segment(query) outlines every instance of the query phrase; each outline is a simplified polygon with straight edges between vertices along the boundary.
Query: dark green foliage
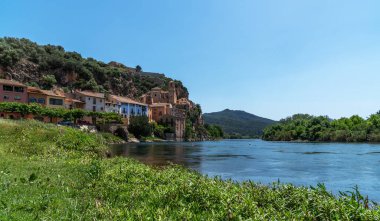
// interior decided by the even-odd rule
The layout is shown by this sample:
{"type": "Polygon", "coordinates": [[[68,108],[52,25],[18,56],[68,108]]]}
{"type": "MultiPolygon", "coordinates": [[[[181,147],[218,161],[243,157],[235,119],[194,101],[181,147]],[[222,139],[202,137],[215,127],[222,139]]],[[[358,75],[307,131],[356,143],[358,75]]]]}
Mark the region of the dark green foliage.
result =
{"type": "MultiPolygon", "coordinates": [[[[9,38],[0,38],[0,67],[11,74],[13,79],[26,83],[31,80],[37,84],[47,89],[54,85],[71,89],[93,90],[102,92],[107,91],[114,94],[118,94],[137,98],[154,87],[158,87],[165,88],[172,79],[168,78],[161,74],[153,75],[144,75],[140,67],[132,68],[127,67],[119,63],[113,62],[106,64],[91,58],[83,58],[78,52],[66,52],[63,47],[51,45],[39,45],[27,39],[9,38]],[[11,72],[15,69],[21,69],[23,74],[11,72]],[[36,70],[28,68],[31,66],[37,66],[36,70]]],[[[180,81],[175,81],[179,92],[179,98],[188,96],[187,90],[180,81]]]]}
{"type": "Polygon", "coordinates": [[[192,109],[188,110],[187,110],[186,114],[185,131],[185,140],[189,141],[202,140],[208,139],[209,135],[208,132],[204,126],[201,122],[202,112],[201,106],[197,103],[192,109]]]}
{"type": "Polygon", "coordinates": [[[282,120],[277,124],[270,126],[264,130],[263,139],[267,140],[290,141],[294,140],[311,141],[316,141],[349,142],[380,142],[380,114],[373,114],[366,120],[356,115],[349,118],[341,118],[333,121],[326,116],[319,116],[317,117],[305,114],[297,114],[282,120]]]}
{"type": "Polygon", "coordinates": [[[42,81],[43,83],[42,85],[43,89],[51,89],[57,82],[57,81],[54,75],[46,75],[42,77],[42,81]]]}
{"type": "Polygon", "coordinates": [[[212,125],[206,124],[204,126],[207,131],[209,135],[212,139],[219,139],[224,137],[224,133],[221,127],[216,125],[212,125]]]}
{"type": "Polygon", "coordinates": [[[148,117],[144,116],[132,116],[134,117],[130,117],[129,122],[130,120],[128,127],[128,131],[133,134],[136,138],[151,136],[152,132],[152,127],[149,123],[149,121],[148,117]]]}
{"type": "Polygon", "coordinates": [[[0,220],[318,220],[380,220],[379,207],[375,206],[355,188],[350,192],[341,193],[339,197],[334,197],[322,184],[309,188],[277,183],[268,186],[249,181],[239,183],[228,180],[207,177],[179,166],[171,166],[156,169],[127,158],[105,158],[103,154],[106,149],[105,141],[101,135],[87,133],[74,129],[31,121],[22,121],[0,120],[0,220]]]}
{"type": "Polygon", "coordinates": [[[227,109],[219,112],[209,113],[205,113],[203,116],[205,123],[210,124],[217,125],[221,127],[225,133],[226,137],[230,138],[232,136],[236,138],[239,137],[256,137],[261,136],[264,128],[269,125],[274,123],[275,121],[268,119],[256,116],[243,111],[231,110],[227,109]]]}
{"type": "Polygon", "coordinates": [[[153,132],[154,136],[162,139],[165,139],[165,133],[166,127],[162,125],[160,125],[156,123],[154,124],[152,124],[153,130],[153,132]]]}

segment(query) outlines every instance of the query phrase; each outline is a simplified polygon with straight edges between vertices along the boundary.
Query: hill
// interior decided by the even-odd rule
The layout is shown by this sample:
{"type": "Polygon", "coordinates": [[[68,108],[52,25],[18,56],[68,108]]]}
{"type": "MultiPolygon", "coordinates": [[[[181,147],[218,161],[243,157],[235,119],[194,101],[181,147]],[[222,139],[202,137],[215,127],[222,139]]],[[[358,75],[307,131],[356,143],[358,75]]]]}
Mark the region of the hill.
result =
{"type": "MultiPolygon", "coordinates": [[[[62,46],[46,45],[40,45],[27,39],[22,39],[6,37],[0,39],[0,78],[10,77],[15,80],[25,83],[31,86],[35,86],[47,89],[56,86],[68,90],[76,89],[91,90],[102,92],[107,92],[119,95],[127,96],[136,98],[145,93],[154,87],[160,87],[167,90],[168,82],[172,80],[163,74],[147,72],[143,71],[139,65],[134,68],[128,67],[123,64],[114,61],[107,63],[90,58],[83,58],[79,53],[66,51],[62,46]]],[[[177,94],[179,98],[188,97],[188,93],[187,88],[183,86],[181,81],[175,81],[177,90],[177,94]]]]}
{"type": "Polygon", "coordinates": [[[232,135],[240,135],[244,137],[254,137],[261,136],[265,127],[274,123],[275,121],[257,116],[240,110],[231,110],[227,109],[219,112],[207,113],[206,112],[203,116],[206,124],[214,124],[222,127],[223,131],[227,134],[232,135]]]}

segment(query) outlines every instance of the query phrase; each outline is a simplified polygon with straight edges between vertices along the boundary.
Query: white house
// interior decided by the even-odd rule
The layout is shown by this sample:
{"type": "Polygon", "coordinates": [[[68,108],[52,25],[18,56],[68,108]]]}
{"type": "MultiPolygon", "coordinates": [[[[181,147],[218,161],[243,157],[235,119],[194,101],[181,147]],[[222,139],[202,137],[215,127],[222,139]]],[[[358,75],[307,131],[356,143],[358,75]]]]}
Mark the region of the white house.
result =
{"type": "Polygon", "coordinates": [[[85,104],[84,109],[89,111],[100,112],[104,112],[105,110],[105,97],[104,93],[100,93],[89,91],[75,91],[75,97],[79,100],[86,103],[85,104]]]}

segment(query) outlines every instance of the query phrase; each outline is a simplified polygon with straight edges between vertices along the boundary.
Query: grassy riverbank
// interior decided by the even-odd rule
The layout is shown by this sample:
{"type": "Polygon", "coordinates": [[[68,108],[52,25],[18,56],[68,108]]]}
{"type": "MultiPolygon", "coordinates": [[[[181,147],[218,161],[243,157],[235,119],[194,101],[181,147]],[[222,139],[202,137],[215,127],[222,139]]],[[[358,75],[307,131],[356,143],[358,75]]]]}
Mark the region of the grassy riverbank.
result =
{"type": "Polygon", "coordinates": [[[346,197],[335,198],[321,187],[313,189],[297,188],[291,185],[274,185],[269,187],[247,182],[239,184],[206,177],[178,166],[171,166],[164,169],[152,168],[130,159],[120,158],[106,159],[105,154],[107,140],[102,135],[84,133],[77,130],[31,121],[16,121],[0,120],[0,220],[30,220],[34,219],[51,220],[94,220],[98,219],[115,220],[179,219],[218,220],[248,218],[259,220],[275,219],[280,220],[380,220],[380,212],[376,209],[366,209],[367,204],[357,193],[346,197]]]}

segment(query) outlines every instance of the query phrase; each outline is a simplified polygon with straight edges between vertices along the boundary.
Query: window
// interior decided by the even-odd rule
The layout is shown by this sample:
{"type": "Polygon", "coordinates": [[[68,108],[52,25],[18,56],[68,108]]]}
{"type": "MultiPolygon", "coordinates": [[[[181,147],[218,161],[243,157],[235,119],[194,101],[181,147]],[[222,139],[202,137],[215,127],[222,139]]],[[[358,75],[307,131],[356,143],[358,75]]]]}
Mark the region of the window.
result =
{"type": "Polygon", "coordinates": [[[21,96],[16,96],[15,95],[14,100],[21,100],[21,96]]]}
{"type": "Polygon", "coordinates": [[[22,87],[16,87],[15,85],[14,90],[16,92],[24,92],[24,88],[22,87]]]}
{"type": "Polygon", "coordinates": [[[6,91],[13,91],[13,86],[5,85],[3,85],[3,90],[6,91]]]}
{"type": "Polygon", "coordinates": [[[8,95],[4,95],[3,98],[5,100],[9,100],[9,96],[8,95]]]}
{"type": "Polygon", "coordinates": [[[96,98],[93,98],[93,103],[95,106],[96,102],[96,98]]]}
{"type": "Polygon", "coordinates": [[[92,98],[88,97],[88,101],[89,100],[92,98]]]}
{"type": "Polygon", "coordinates": [[[100,103],[102,103],[102,99],[100,99],[100,103]]]}
{"type": "Polygon", "coordinates": [[[29,103],[36,103],[37,101],[37,99],[32,97],[30,98],[29,99],[29,103]]]}
{"type": "Polygon", "coordinates": [[[50,98],[49,100],[49,104],[52,105],[63,105],[63,100],[61,99],[50,98]]]}
{"type": "Polygon", "coordinates": [[[103,111],[103,107],[99,108],[102,110],[100,111],[103,111]]]}
{"type": "Polygon", "coordinates": [[[96,106],[93,106],[93,112],[97,111],[96,110],[96,106]]]}
{"type": "Polygon", "coordinates": [[[38,98],[37,103],[44,104],[45,104],[45,99],[43,98],[38,98]]]}

